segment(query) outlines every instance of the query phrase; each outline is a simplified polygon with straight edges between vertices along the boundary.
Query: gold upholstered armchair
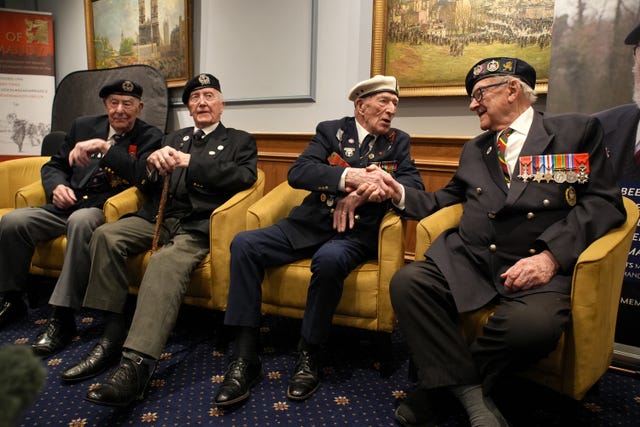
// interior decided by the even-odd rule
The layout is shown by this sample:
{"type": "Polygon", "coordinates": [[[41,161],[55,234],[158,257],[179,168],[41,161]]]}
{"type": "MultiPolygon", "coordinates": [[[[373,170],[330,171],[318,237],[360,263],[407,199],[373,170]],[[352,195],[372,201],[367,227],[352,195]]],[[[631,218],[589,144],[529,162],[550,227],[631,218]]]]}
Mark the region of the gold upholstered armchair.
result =
{"type": "MultiPolygon", "coordinates": [[[[405,236],[405,222],[394,212],[389,210],[384,217],[379,230],[378,258],[365,262],[355,269],[345,280],[343,294],[333,318],[334,324],[368,330],[382,333],[377,335],[385,345],[395,324],[395,316],[390,302],[389,285],[392,275],[404,264],[405,236]]],[[[302,319],[305,309],[308,286],[311,278],[310,259],[304,259],[293,263],[267,269],[263,283],[262,306],[263,313],[302,319]]],[[[292,188],[287,182],[283,182],[250,207],[247,213],[247,230],[267,227],[287,216],[291,209],[302,202],[308,191],[292,188]]],[[[382,354],[383,360],[391,356],[384,353],[390,346],[383,345],[382,354]]]]}
{"type": "MultiPolygon", "coordinates": [[[[265,182],[265,175],[262,169],[257,169],[257,181],[249,188],[239,192],[213,211],[210,218],[210,252],[192,274],[191,282],[183,299],[185,303],[196,306],[218,310],[225,310],[229,286],[230,244],[235,234],[246,229],[246,212],[249,207],[263,196],[265,182]]],[[[123,215],[137,211],[142,203],[142,193],[136,188],[131,188],[109,199],[104,206],[106,221],[115,221],[123,215]]],[[[151,254],[150,250],[129,259],[129,266],[131,274],[130,293],[137,293],[139,284],[143,276],[151,254]]]]}
{"type": "MultiPolygon", "coordinates": [[[[580,255],[574,270],[572,286],[572,323],[561,338],[556,349],[547,357],[522,373],[524,377],[578,400],[582,399],[586,393],[607,370],[612,359],[614,338],[620,294],[629,250],[639,214],[636,204],[625,196],[623,200],[627,215],[625,223],[594,242],[580,255]]],[[[424,260],[424,253],[433,241],[445,230],[457,227],[462,213],[462,205],[454,205],[442,209],[419,222],[416,231],[416,260],[424,260]]],[[[483,309],[462,316],[461,328],[463,333],[470,341],[482,331],[482,327],[491,313],[491,309],[483,309]]]]}
{"type": "Polygon", "coordinates": [[[26,186],[35,182],[39,182],[41,178],[40,171],[42,165],[48,161],[50,157],[46,157],[35,156],[8,160],[0,162],[0,217],[19,206],[16,206],[16,194],[21,188],[26,186]]]}

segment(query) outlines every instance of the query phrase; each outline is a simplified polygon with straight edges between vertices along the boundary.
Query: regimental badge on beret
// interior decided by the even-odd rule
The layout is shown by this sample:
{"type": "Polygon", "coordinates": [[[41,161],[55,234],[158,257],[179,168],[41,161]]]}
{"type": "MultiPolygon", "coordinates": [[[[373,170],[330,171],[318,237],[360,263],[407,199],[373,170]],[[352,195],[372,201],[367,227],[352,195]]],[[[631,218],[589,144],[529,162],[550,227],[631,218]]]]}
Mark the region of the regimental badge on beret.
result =
{"type": "Polygon", "coordinates": [[[465,86],[468,94],[471,95],[471,91],[477,82],[485,78],[504,75],[517,77],[532,88],[535,88],[536,77],[536,73],[534,68],[523,60],[517,58],[499,57],[487,58],[480,61],[475,64],[468,73],[465,79],[465,86]]]}
{"type": "Polygon", "coordinates": [[[131,80],[122,79],[107,84],[100,89],[99,96],[103,99],[113,94],[122,95],[132,96],[140,99],[142,95],[143,91],[142,87],[138,84],[131,80]]]}
{"type": "Polygon", "coordinates": [[[198,80],[202,86],[207,85],[211,84],[210,83],[210,80],[208,76],[205,74],[201,74],[198,76],[198,80]]]}
{"type": "Polygon", "coordinates": [[[122,84],[122,90],[126,92],[133,92],[134,86],[134,85],[131,81],[127,80],[124,80],[122,84]]]}

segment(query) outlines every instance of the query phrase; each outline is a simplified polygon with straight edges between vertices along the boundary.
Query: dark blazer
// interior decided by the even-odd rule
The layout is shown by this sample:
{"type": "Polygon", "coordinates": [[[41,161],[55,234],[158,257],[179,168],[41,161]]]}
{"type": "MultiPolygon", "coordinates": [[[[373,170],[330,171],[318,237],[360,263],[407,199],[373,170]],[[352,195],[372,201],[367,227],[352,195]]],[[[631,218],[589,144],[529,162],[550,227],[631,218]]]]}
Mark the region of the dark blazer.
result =
{"type": "MultiPolygon", "coordinates": [[[[194,127],[183,128],[166,136],[161,144],[192,154],[187,168],[178,168],[171,174],[171,186],[165,212],[165,218],[175,217],[180,219],[183,230],[196,231],[209,235],[209,218],[212,212],[239,191],[249,188],[257,180],[257,149],[255,138],[245,131],[225,127],[221,122],[216,129],[199,142],[193,142],[194,127]]],[[[162,179],[148,179],[146,171],[139,178],[140,187],[147,196],[137,215],[155,223],[162,190],[162,179]]]]}
{"type": "Polygon", "coordinates": [[[616,178],[620,183],[625,182],[640,183],[640,167],[635,165],[634,160],[634,153],[638,124],[640,120],[640,109],[636,103],[619,106],[594,114],[600,121],[604,130],[604,143],[612,164],[616,178]]]}
{"type": "MultiPolygon", "coordinates": [[[[481,307],[499,294],[507,295],[500,274],[520,259],[549,249],[560,263],[559,271],[547,285],[509,295],[515,296],[548,291],[570,293],[573,268],[579,255],[589,244],[612,228],[621,224],[626,217],[620,193],[602,144],[603,134],[601,126],[596,119],[582,115],[544,116],[538,113],[535,117],[520,156],[558,153],[589,153],[590,174],[587,183],[525,182],[519,178],[513,178],[510,189],[506,186],[497,158],[495,146],[496,132],[486,132],[466,143],[462,150],[458,169],[449,183],[442,189],[432,193],[421,192],[410,188],[406,188],[406,214],[418,220],[442,207],[463,202],[463,212],[458,230],[451,230],[438,237],[425,255],[434,260],[448,282],[460,312],[470,311],[481,307]]],[[[514,176],[520,175],[517,166],[514,176]]]]}
{"type": "MultiPolygon", "coordinates": [[[[392,128],[388,134],[378,136],[370,156],[364,154],[368,147],[359,147],[358,135],[354,117],[345,117],[339,120],[326,121],[319,123],[311,142],[292,165],[288,173],[289,184],[293,187],[312,191],[299,206],[294,207],[288,216],[277,223],[296,249],[316,245],[327,241],[337,234],[333,227],[333,211],[335,206],[346,194],[338,190],[341,175],[347,166],[333,165],[327,160],[334,152],[352,167],[365,167],[369,164],[378,163],[391,170],[395,178],[405,186],[423,190],[424,185],[411,157],[409,135],[402,131],[392,128]]],[[[372,248],[377,248],[379,225],[385,213],[390,208],[390,203],[367,203],[356,210],[357,219],[354,228],[345,233],[346,238],[358,240],[372,248]]]]}
{"type": "Polygon", "coordinates": [[[131,186],[146,167],[146,158],[150,153],[159,148],[163,135],[161,130],[137,118],[131,131],[125,135],[103,156],[96,156],[88,166],[82,167],[77,165],[69,166],[68,157],[76,143],[94,138],[107,139],[109,131],[109,123],[107,115],[81,117],[73,121],[71,128],[59,150],[41,169],[42,182],[48,201],[51,201],[53,191],[57,185],[62,184],[72,188],[78,201],[70,210],[60,210],[51,203],[42,207],[52,212],[62,214],[69,214],[76,209],[93,207],[102,208],[105,201],[110,197],[131,186]]]}

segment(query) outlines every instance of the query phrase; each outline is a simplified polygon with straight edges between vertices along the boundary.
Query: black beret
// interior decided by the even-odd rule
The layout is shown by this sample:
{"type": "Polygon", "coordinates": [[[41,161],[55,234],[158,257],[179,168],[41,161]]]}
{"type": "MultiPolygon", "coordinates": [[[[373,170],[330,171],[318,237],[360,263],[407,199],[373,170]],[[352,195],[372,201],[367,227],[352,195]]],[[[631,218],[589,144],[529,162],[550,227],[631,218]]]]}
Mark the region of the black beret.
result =
{"type": "Polygon", "coordinates": [[[220,84],[217,78],[211,74],[207,74],[203,73],[196,76],[189,80],[185,86],[182,97],[182,100],[185,105],[187,105],[190,94],[195,90],[211,87],[221,92],[220,84]]]}
{"type": "Polygon", "coordinates": [[[504,57],[496,57],[494,58],[487,58],[478,62],[471,68],[466,77],[465,82],[466,90],[469,96],[475,84],[482,79],[495,76],[512,76],[517,77],[529,85],[532,89],[535,88],[536,76],[535,69],[530,65],[521,59],[504,57]]]}
{"type": "Polygon", "coordinates": [[[138,84],[130,80],[118,80],[102,87],[99,93],[99,96],[104,99],[105,98],[112,94],[132,96],[140,99],[143,92],[143,88],[138,84]]]}
{"type": "Polygon", "coordinates": [[[640,41],[640,24],[638,24],[627,36],[624,41],[625,44],[632,45],[637,45],[640,41]]]}

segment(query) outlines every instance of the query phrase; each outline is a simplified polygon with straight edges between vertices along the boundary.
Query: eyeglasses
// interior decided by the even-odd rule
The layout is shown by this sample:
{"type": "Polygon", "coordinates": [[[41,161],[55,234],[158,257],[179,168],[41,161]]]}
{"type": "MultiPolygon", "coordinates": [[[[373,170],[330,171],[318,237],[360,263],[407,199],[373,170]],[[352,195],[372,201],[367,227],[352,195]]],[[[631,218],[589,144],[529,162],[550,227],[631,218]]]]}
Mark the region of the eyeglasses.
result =
{"type": "Polygon", "coordinates": [[[471,98],[477,100],[475,101],[479,102],[482,100],[484,95],[484,91],[490,88],[500,86],[508,83],[508,80],[505,80],[498,83],[491,84],[481,87],[479,87],[476,91],[471,94],[471,98]]]}
{"type": "Polygon", "coordinates": [[[640,46],[640,45],[635,45],[637,46],[634,46],[633,52],[634,56],[637,56],[638,50],[638,49],[640,46]]]}

